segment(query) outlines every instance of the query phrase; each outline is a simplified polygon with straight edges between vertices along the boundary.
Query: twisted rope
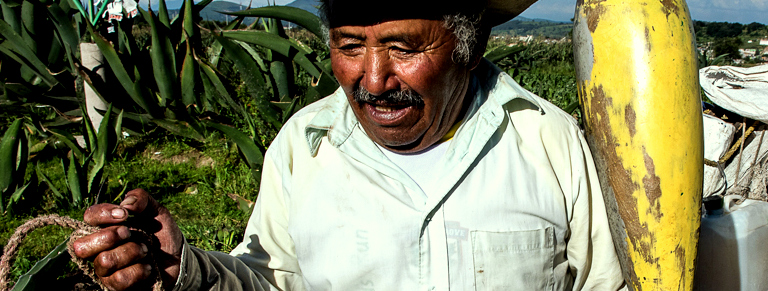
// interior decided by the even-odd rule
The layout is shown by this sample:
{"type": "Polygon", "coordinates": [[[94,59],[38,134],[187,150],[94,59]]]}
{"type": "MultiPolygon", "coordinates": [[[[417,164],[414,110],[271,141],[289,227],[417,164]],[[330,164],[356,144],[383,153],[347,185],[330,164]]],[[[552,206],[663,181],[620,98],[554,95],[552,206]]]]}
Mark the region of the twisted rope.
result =
{"type": "MultiPolygon", "coordinates": [[[[109,290],[97,277],[93,268],[89,263],[75,256],[73,245],[74,241],[80,238],[91,234],[99,230],[99,227],[92,226],[80,221],[67,217],[51,214],[32,219],[19,226],[9,240],[5,247],[0,263],[0,291],[6,291],[11,289],[9,282],[11,267],[15,259],[22,241],[35,229],[51,225],[56,225],[72,229],[74,230],[69,237],[67,244],[67,250],[71,257],[71,260],[89,277],[104,290],[109,290]]],[[[161,278],[155,261],[151,260],[156,271],[156,279],[152,290],[159,291],[163,290],[161,278]]],[[[149,247],[152,241],[145,232],[138,230],[138,232],[144,235],[147,241],[149,247]]],[[[130,230],[137,231],[135,228],[130,230]]]]}

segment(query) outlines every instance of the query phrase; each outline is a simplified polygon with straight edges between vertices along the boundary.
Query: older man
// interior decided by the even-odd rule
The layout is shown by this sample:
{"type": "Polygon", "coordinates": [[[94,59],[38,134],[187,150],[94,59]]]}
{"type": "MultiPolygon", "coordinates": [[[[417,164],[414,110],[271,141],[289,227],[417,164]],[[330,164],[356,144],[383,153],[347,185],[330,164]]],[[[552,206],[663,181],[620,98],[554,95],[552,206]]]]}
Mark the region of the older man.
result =
{"type": "Polygon", "coordinates": [[[531,94],[482,57],[491,26],[519,14],[535,0],[492,0],[487,3],[462,1],[384,1],[326,0],[323,7],[328,22],[333,71],[341,86],[334,94],[299,111],[281,130],[265,156],[261,190],[243,242],[230,255],[203,251],[186,244],[169,213],[141,190],[131,192],[120,206],[103,204],[88,209],[85,220],[95,225],[112,225],[76,243],[77,255],[94,259],[96,271],[106,285],[119,290],[147,280],[153,271],[142,259],[149,252],[154,253],[166,287],[181,290],[560,290],[572,289],[617,290],[622,284],[621,272],[609,232],[605,210],[590,153],[573,119],[555,106],[531,94]],[[145,245],[130,241],[128,228],[120,224],[133,212],[159,240],[159,249],[149,250],[145,245]]]}

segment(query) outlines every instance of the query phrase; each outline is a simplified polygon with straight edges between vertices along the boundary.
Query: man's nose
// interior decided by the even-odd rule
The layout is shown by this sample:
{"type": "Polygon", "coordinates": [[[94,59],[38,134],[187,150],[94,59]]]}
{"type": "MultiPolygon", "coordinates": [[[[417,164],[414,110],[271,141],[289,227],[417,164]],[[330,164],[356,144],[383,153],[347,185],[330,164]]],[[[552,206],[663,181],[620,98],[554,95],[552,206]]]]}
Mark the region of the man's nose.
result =
{"type": "Polygon", "coordinates": [[[361,86],[367,90],[372,94],[378,96],[390,90],[395,90],[398,86],[398,82],[393,70],[393,65],[386,50],[368,50],[365,55],[363,68],[364,70],[364,74],[361,86]]]}

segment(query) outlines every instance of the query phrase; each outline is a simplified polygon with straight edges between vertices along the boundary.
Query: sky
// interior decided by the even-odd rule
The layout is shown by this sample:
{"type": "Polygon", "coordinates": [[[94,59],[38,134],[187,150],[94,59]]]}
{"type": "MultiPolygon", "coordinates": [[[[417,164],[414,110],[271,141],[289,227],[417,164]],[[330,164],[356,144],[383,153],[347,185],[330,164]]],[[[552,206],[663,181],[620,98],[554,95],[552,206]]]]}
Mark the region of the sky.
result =
{"type": "MultiPolygon", "coordinates": [[[[768,0],[686,0],[694,20],[725,22],[738,22],[744,24],[756,22],[768,25],[768,0]]],[[[558,21],[569,21],[574,15],[576,0],[540,0],[528,9],[521,16],[529,18],[539,18],[558,21]]],[[[252,7],[266,6],[268,0],[227,0],[228,1],[238,3],[245,5],[252,1],[252,7]]],[[[269,0],[269,2],[275,2],[279,5],[286,5],[294,0],[269,0]]],[[[174,6],[179,6],[182,0],[166,0],[169,7],[174,7],[173,2],[179,2],[174,6]]],[[[146,7],[147,0],[139,0],[146,7]]],[[[151,1],[156,4],[157,0],[151,1]]]]}
{"type": "MultiPolygon", "coordinates": [[[[768,0],[686,0],[693,20],[697,20],[715,22],[738,22],[744,24],[756,22],[768,25],[768,0]]],[[[539,18],[560,21],[568,21],[574,16],[576,0],[540,0],[528,9],[521,16],[529,18],[539,18]]]]}

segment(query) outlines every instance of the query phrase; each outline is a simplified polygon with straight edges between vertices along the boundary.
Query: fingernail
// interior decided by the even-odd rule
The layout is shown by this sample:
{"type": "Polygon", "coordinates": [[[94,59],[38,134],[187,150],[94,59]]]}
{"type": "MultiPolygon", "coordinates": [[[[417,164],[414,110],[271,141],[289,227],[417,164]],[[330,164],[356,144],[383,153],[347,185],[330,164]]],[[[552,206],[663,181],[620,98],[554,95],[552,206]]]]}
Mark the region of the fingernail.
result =
{"type": "Polygon", "coordinates": [[[121,205],[126,206],[126,205],[130,205],[134,204],[137,200],[134,196],[131,196],[122,201],[121,205]]]}
{"type": "Polygon", "coordinates": [[[141,250],[143,254],[147,254],[148,253],[148,249],[147,245],[142,243],[141,246],[141,250]]]}
{"type": "Polygon", "coordinates": [[[114,219],[121,219],[125,217],[126,213],[122,208],[116,208],[111,211],[111,214],[114,219]]]}
{"type": "Polygon", "coordinates": [[[152,270],[152,266],[148,264],[146,265],[145,266],[145,271],[148,276],[150,274],[152,270]]]}
{"type": "Polygon", "coordinates": [[[130,238],[131,234],[130,230],[126,227],[124,226],[117,228],[117,233],[119,237],[123,240],[130,238]]]}

